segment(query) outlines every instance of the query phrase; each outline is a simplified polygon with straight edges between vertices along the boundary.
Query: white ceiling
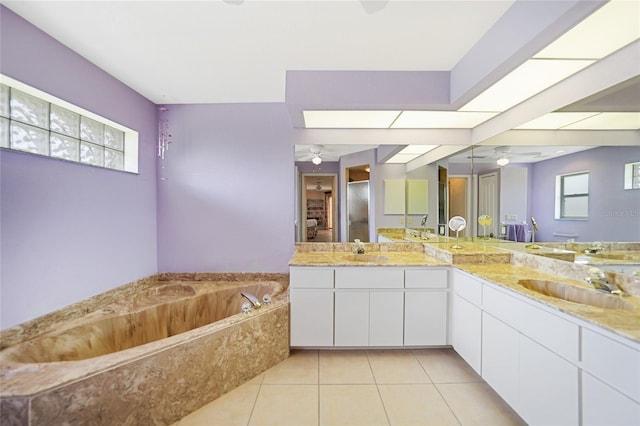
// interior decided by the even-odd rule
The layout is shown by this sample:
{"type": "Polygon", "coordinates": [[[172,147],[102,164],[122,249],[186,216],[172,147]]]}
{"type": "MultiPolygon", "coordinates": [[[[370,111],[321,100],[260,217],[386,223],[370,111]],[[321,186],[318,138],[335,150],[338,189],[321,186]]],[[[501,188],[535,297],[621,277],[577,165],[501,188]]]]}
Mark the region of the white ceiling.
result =
{"type": "Polygon", "coordinates": [[[380,10],[368,13],[362,2],[354,0],[328,1],[274,1],[256,0],[234,1],[3,1],[6,6],[155,103],[202,103],[281,102],[285,100],[285,70],[450,70],[512,4],[513,0],[483,1],[390,1],[380,10]]]}

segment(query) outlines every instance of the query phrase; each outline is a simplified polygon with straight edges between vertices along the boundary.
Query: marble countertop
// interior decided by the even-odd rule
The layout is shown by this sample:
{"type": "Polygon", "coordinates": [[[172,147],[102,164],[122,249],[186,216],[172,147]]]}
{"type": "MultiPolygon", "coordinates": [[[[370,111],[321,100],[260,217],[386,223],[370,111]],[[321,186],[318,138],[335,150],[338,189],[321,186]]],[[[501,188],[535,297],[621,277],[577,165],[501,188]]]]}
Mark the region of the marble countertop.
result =
{"type": "Polygon", "coordinates": [[[370,252],[368,251],[362,255],[356,255],[350,252],[298,252],[294,253],[289,263],[289,266],[448,266],[449,264],[419,251],[407,252],[385,251],[370,252]]]}
{"type": "Polygon", "coordinates": [[[524,287],[517,282],[523,279],[531,279],[558,282],[586,288],[595,292],[588,284],[582,281],[544,272],[537,269],[506,263],[501,264],[458,264],[454,266],[481,278],[493,282],[539,302],[545,305],[607,329],[619,335],[640,342],[640,297],[634,296],[620,298],[634,306],[632,309],[614,309],[602,308],[571,302],[558,298],[544,295],[524,287]]]}

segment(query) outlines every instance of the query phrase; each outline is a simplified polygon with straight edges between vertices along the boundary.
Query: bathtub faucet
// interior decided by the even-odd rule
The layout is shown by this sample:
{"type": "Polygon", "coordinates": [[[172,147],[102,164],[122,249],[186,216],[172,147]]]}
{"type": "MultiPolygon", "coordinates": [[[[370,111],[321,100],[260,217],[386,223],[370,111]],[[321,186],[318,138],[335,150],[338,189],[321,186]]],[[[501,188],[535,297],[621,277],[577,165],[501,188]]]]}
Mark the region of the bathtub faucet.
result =
{"type": "Polygon", "coordinates": [[[242,297],[246,298],[253,306],[256,309],[260,308],[261,304],[259,300],[256,296],[251,293],[242,291],[244,292],[241,292],[242,297]]]}

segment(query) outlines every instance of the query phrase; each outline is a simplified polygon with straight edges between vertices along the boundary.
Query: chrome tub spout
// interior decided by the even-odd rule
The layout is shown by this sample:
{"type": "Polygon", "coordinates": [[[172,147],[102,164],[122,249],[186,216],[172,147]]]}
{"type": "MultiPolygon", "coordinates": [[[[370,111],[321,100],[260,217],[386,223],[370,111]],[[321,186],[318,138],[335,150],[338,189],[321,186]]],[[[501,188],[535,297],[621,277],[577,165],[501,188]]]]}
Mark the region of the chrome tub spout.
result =
{"type": "Polygon", "coordinates": [[[252,304],[253,308],[257,309],[261,307],[261,304],[259,300],[256,296],[251,293],[242,291],[244,292],[241,292],[242,297],[246,298],[251,304],[252,304]]]}

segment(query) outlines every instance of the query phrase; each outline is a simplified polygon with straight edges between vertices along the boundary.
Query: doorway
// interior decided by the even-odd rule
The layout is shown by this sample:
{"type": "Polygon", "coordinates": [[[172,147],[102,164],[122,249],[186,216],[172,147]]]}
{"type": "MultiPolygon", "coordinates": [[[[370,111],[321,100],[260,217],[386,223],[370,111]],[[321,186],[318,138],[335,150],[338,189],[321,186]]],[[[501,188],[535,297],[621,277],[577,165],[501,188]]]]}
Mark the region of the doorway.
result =
{"type": "Polygon", "coordinates": [[[456,216],[460,216],[466,219],[467,225],[465,229],[460,232],[460,236],[473,236],[474,225],[473,221],[472,196],[471,190],[472,186],[471,180],[471,176],[465,175],[457,175],[459,176],[450,175],[448,179],[449,218],[456,216]]]}
{"type": "Polygon", "coordinates": [[[486,231],[490,235],[498,236],[497,229],[499,218],[500,220],[498,210],[499,206],[498,195],[498,186],[497,173],[493,172],[492,173],[484,174],[479,176],[478,197],[478,210],[479,215],[488,215],[492,220],[486,231]]]}
{"type": "Polygon", "coordinates": [[[370,168],[368,164],[363,166],[351,167],[346,169],[347,188],[347,232],[349,242],[358,239],[363,242],[370,242],[369,227],[369,190],[370,168]]]}
{"type": "Polygon", "coordinates": [[[302,229],[301,241],[306,242],[333,242],[337,241],[337,211],[336,200],[337,174],[302,174],[303,189],[301,200],[302,208],[300,209],[302,229]]]}

